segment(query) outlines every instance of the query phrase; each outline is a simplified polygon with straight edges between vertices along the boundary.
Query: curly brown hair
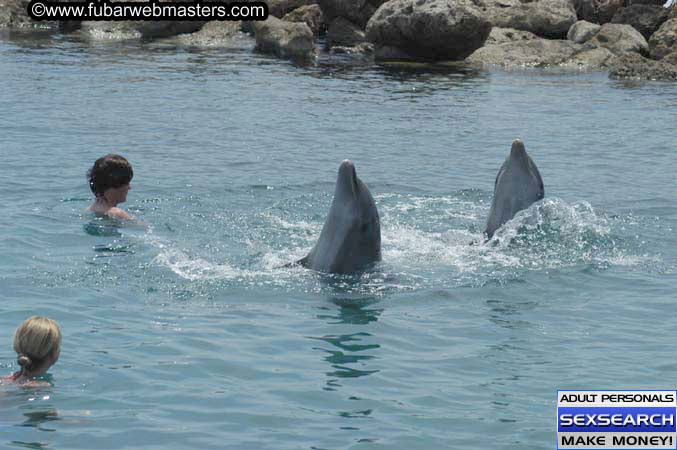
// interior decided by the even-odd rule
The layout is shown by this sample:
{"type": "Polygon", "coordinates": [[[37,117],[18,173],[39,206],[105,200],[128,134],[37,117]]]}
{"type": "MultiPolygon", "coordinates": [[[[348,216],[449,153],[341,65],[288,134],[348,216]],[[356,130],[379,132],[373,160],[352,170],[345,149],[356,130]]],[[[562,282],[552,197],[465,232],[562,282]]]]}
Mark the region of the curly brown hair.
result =
{"type": "Polygon", "coordinates": [[[124,185],[130,183],[133,177],[133,170],[131,164],[122,156],[115,154],[110,154],[96,160],[93,166],[88,172],[87,176],[89,181],[90,188],[97,197],[102,195],[108,188],[116,188],[124,185]]]}

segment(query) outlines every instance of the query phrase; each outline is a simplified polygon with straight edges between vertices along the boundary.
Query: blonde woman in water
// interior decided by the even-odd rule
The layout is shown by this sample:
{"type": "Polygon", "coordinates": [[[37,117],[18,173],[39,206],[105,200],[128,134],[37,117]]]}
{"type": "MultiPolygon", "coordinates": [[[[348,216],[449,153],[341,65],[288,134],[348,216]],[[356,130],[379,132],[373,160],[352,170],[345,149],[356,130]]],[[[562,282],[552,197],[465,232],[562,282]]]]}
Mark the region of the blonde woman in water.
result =
{"type": "Polygon", "coordinates": [[[27,386],[48,386],[49,383],[34,378],[44,375],[60,356],[61,332],[57,323],[51,319],[33,316],[22,323],[17,329],[14,336],[14,349],[17,354],[17,362],[21,369],[13,374],[1,379],[2,383],[11,382],[17,383],[27,386]]]}

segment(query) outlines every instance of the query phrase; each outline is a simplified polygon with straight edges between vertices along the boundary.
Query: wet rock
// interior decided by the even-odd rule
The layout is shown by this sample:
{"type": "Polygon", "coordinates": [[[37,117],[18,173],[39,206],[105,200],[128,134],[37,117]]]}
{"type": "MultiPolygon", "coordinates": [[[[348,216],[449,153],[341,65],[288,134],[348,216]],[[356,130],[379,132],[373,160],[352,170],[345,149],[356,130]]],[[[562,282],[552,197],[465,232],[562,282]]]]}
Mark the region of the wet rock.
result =
{"type": "Polygon", "coordinates": [[[366,57],[370,56],[374,54],[374,48],[373,44],[366,42],[353,46],[335,46],[330,49],[330,54],[344,54],[349,55],[366,57]]]}
{"type": "Polygon", "coordinates": [[[208,48],[214,48],[218,47],[225,48],[246,48],[253,47],[253,41],[251,37],[240,31],[241,26],[241,22],[231,21],[210,21],[203,26],[199,31],[187,34],[181,34],[165,41],[175,43],[182,46],[208,48]]]}
{"type": "Polygon", "coordinates": [[[577,18],[575,11],[569,0],[541,0],[536,2],[522,3],[512,7],[496,9],[491,7],[487,12],[487,16],[493,25],[502,28],[511,28],[530,32],[542,37],[546,37],[555,39],[565,38],[570,27],[576,22],[577,18]]]}
{"type": "Polygon", "coordinates": [[[273,16],[269,16],[268,20],[262,21],[256,21],[252,22],[256,40],[256,47],[258,51],[275,55],[282,58],[303,59],[307,59],[312,57],[314,53],[314,35],[310,28],[304,23],[295,23],[283,21],[273,16]]]}
{"type": "Polygon", "coordinates": [[[625,0],[573,0],[575,10],[579,20],[585,20],[592,23],[604,24],[609,22],[617,11],[625,5],[625,0]]]}
{"type": "Polygon", "coordinates": [[[308,25],[312,32],[317,35],[325,29],[323,14],[320,7],[316,4],[302,6],[285,15],[282,20],[290,22],[304,22],[308,25]]]}
{"type": "Polygon", "coordinates": [[[652,34],[667,20],[668,10],[660,6],[652,5],[636,4],[631,6],[619,9],[613,17],[611,23],[627,24],[632,26],[642,34],[645,39],[649,39],[652,34]]]}
{"type": "Polygon", "coordinates": [[[377,58],[383,54],[378,47],[393,47],[400,50],[403,56],[408,54],[414,59],[439,60],[461,60],[483,45],[492,29],[489,21],[482,17],[481,12],[470,0],[390,0],[379,8],[369,21],[366,29],[368,38],[377,48],[377,58]]]}
{"type": "Polygon", "coordinates": [[[576,43],[582,44],[587,41],[591,38],[598,32],[601,27],[602,26],[582,20],[578,21],[572,25],[567,34],[567,39],[576,43]]]}
{"type": "Polygon", "coordinates": [[[45,29],[54,30],[58,29],[58,21],[35,21],[27,14],[27,7],[30,0],[0,0],[0,29],[30,30],[31,29],[45,29]]]}
{"type": "Polygon", "coordinates": [[[135,22],[129,21],[82,21],[81,26],[80,33],[82,37],[97,41],[117,41],[135,39],[139,39],[142,37],[141,32],[136,29],[135,22]]]}
{"type": "Polygon", "coordinates": [[[526,41],[540,38],[531,32],[507,28],[493,27],[485,44],[486,45],[520,41],[526,41]]]}
{"type": "Polygon", "coordinates": [[[466,59],[467,62],[484,65],[515,66],[528,66],[539,67],[559,65],[583,49],[582,45],[566,40],[550,40],[539,38],[531,40],[511,42],[499,44],[487,45],[476,51],[466,59]]]}
{"type": "Polygon", "coordinates": [[[376,11],[386,0],[319,0],[317,1],[323,12],[326,22],[331,23],[334,19],[342,17],[364,29],[372,16],[376,11]]]}
{"type": "Polygon", "coordinates": [[[627,53],[617,58],[609,73],[610,78],[621,79],[629,78],[633,79],[654,80],[677,81],[677,67],[661,61],[655,61],[644,57],[636,53],[627,53]]]}
{"type": "Polygon", "coordinates": [[[576,54],[561,64],[564,67],[584,69],[588,70],[599,69],[605,69],[610,67],[614,64],[616,57],[611,51],[602,47],[583,51],[576,54]]]}
{"type": "Polygon", "coordinates": [[[630,25],[620,24],[613,24],[607,23],[601,27],[597,34],[585,43],[591,47],[603,47],[610,50],[617,55],[628,52],[648,53],[648,43],[640,33],[630,25]]]}
{"type": "Polygon", "coordinates": [[[82,21],[80,30],[81,36],[94,40],[100,40],[111,41],[135,39],[155,39],[164,38],[177,35],[183,33],[191,33],[200,30],[205,22],[195,21],[82,21]]]}
{"type": "Polygon", "coordinates": [[[653,58],[660,59],[672,52],[677,51],[677,17],[664,22],[659,29],[650,37],[649,41],[650,53],[653,58]]]}
{"type": "Polygon", "coordinates": [[[336,18],[329,25],[326,38],[327,44],[330,47],[340,46],[345,47],[350,47],[355,46],[367,41],[366,34],[360,27],[343,18],[336,18]]]}

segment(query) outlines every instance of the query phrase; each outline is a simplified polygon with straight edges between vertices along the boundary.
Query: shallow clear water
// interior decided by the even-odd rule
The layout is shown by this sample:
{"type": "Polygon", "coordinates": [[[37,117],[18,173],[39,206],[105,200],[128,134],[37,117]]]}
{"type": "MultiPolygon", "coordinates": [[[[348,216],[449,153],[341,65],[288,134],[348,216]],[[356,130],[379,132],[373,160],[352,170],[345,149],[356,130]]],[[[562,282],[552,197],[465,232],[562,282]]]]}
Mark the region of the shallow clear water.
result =
{"type": "Polygon", "coordinates": [[[53,387],[32,392],[0,386],[0,447],[59,448],[405,449],[462,448],[541,449],[555,446],[555,389],[674,389],[677,285],[676,84],[609,81],[606,74],[551,71],[482,71],[469,68],[364,66],[325,58],[308,67],[249,53],[249,49],[197,51],[156,44],[86,45],[63,38],[17,38],[0,41],[0,100],[3,170],[0,179],[0,370],[13,371],[12,330],[30,314],[58,319],[64,334],[62,357],[51,370],[53,387]],[[350,157],[377,200],[382,222],[383,262],[366,274],[340,277],[277,267],[304,255],[316,240],[329,207],[339,161],[350,157]],[[515,136],[523,138],[545,181],[546,197],[505,226],[490,245],[468,245],[480,239],[497,172],[515,136]],[[98,219],[84,211],[91,201],[84,175],[97,156],[118,151],[133,162],[135,175],[126,208],[142,219],[147,226],[98,219]]]}

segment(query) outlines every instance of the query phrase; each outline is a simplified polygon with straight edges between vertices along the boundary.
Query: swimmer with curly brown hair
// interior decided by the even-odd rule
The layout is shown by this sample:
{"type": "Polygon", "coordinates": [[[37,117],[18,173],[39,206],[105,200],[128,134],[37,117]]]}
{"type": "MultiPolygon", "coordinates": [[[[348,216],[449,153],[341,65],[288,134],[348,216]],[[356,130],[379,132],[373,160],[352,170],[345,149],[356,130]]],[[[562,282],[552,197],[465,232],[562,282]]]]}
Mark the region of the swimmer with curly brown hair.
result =
{"type": "Polygon", "coordinates": [[[133,177],[133,170],[131,165],[124,157],[114,154],[110,154],[98,159],[97,159],[93,166],[88,172],[89,185],[96,198],[95,201],[88,209],[96,213],[119,219],[131,220],[135,218],[123,209],[117,207],[117,205],[126,201],[128,192],[131,188],[131,181],[133,177]]]}
{"type": "Polygon", "coordinates": [[[0,381],[4,383],[9,382],[19,383],[27,387],[49,386],[49,383],[35,378],[45,375],[49,368],[56,363],[60,355],[61,333],[59,326],[54,320],[37,316],[33,316],[22,323],[15,331],[13,347],[17,354],[17,362],[21,369],[10,376],[2,377],[0,381]]]}

